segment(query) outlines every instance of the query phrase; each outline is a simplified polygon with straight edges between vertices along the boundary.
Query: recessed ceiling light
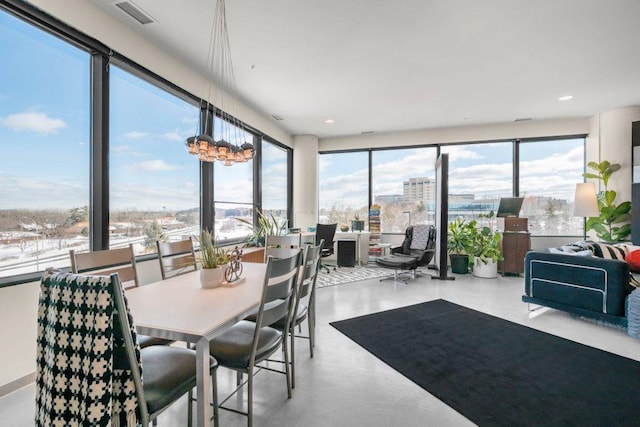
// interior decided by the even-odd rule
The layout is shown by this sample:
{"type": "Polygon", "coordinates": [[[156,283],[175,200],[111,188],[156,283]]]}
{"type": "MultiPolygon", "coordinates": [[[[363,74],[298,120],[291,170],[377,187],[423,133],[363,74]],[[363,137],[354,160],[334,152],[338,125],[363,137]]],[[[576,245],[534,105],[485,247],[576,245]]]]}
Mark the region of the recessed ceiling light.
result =
{"type": "Polygon", "coordinates": [[[364,135],[373,134],[376,132],[374,131],[362,131],[361,134],[364,135]]]}
{"type": "Polygon", "coordinates": [[[558,101],[567,101],[573,99],[573,96],[571,95],[568,95],[560,97],[559,96],[558,101]]]}
{"type": "Polygon", "coordinates": [[[335,120],[331,119],[326,119],[325,122],[327,124],[331,124],[335,123],[335,120]]]}

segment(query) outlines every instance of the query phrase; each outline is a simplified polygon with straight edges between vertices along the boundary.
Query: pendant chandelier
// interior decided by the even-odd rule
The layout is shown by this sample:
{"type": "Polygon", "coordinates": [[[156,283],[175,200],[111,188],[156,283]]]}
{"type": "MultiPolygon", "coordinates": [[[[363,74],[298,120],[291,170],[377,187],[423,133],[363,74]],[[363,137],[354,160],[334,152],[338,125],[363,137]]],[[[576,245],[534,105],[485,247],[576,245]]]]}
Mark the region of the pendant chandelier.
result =
{"type": "MultiPolygon", "coordinates": [[[[254,155],[254,146],[246,141],[246,133],[244,129],[244,123],[229,112],[233,110],[231,103],[237,101],[237,97],[226,19],[225,0],[216,0],[216,6],[214,14],[207,58],[207,64],[211,77],[218,81],[219,91],[217,114],[215,106],[210,102],[211,96],[211,83],[207,81],[208,91],[206,101],[204,97],[204,88],[200,106],[205,106],[207,114],[201,114],[196,135],[186,139],[185,146],[190,155],[197,156],[200,161],[209,162],[221,161],[225,166],[230,166],[236,163],[243,163],[252,159],[254,155]],[[221,136],[216,142],[213,137],[204,132],[198,135],[199,131],[205,131],[204,121],[208,116],[210,106],[213,111],[213,118],[214,124],[216,115],[220,117],[220,128],[217,133],[221,136]]],[[[211,134],[216,136],[215,125],[211,134]]]]}

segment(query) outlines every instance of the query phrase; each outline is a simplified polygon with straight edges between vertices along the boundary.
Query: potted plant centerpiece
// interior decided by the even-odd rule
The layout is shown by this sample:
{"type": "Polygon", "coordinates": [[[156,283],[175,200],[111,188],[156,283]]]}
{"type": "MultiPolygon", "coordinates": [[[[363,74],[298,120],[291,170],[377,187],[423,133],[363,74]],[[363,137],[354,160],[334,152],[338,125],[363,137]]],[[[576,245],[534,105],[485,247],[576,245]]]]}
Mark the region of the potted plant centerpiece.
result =
{"type": "Polygon", "coordinates": [[[219,246],[214,240],[211,232],[207,230],[203,230],[199,239],[200,247],[198,260],[202,268],[200,271],[200,283],[203,288],[214,288],[220,285],[224,278],[224,274],[229,262],[229,257],[226,251],[219,246]]]}
{"type": "Polygon", "coordinates": [[[467,221],[458,216],[454,221],[449,223],[447,238],[447,250],[449,254],[451,269],[452,273],[460,274],[464,274],[468,273],[469,267],[469,256],[468,252],[473,240],[474,236],[477,232],[477,223],[475,220],[471,221],[467,221]]]}
{"type": "MultiPolygon", "coordinates": [[[[474,276],[484,278],[496,278],[498,261],[502,261],[504,259],[501,252],[501,233],[495,231],[489,226],[485,225],[477,228],[477,232],[473,236],[472,242],[469,248],[470,262],[472,266],[474,276]]],[[[489,214],[484,214],[478,215],[482,218],[486,218],[490,220],[495,216],[492,210],[489,214]]]]}

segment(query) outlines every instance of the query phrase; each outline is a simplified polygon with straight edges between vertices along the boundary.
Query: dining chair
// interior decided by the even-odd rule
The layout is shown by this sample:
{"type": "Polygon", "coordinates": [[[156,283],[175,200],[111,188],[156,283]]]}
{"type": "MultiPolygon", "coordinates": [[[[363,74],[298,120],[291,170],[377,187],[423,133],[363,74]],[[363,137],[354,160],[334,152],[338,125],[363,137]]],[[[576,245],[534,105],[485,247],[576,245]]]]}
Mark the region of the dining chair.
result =
{"type": "Polygon", "coordinates": [[[320,267],[320,256],[323,244],[321,240],[318,246],[310,246],[305,249],[304,260],[302,266],[302,273],[299,277],[294,306],[289,324],[287,329],[287,321],[286,316],[280,319],[271,326],[282,331],[287,331],[290,342],[290,358],[291,368],[292,388],[295,388],[295,338],[301,338],[309,340],[310,357],[313,357],[313,349],[315,345],[315,292],[317,275],[320,267]],[[302,323],[307,319],[307,330],[308,332],[306,336],[295,334],[295,328],[298,327],[300,332],[302,323]]]}
{"type": "Polygon", "coordinates": [[[285,333],[270,326],[284,316],[288,316],[287,322],[289,322],[295,298],[295,289],[298,277],[299,268],[302,262],[302,254],[299,250],[295,255],[282,259],[268,258],[267,265],[256,321],[241,320],[225,332],[210,341],[210,353],[218,361],[219,365],[236,371],[240,376],[247,373],[247,379],[243,382],[227,397],[220,404],[220,408],[247,416],[248,427],[252,427],[253,417],[253,387],[254,375],[263,369],[284,374],[286,378],[287,394],[291,399],[291,383],[288,344],[285,338],[285,333]],[[230,398],[241,390],[247,384],[247,412],[239,409],[223,406],[230,398]],[[266,360],[282,346],[284,349],[284,371],[277,370],[260,363],[266,360]]]}
{"type": "MultiPolygon", "coordinates": [[[[138,342],[135,327],[118,274],[107,276],[93,276],[59,272],[49,269],[41,279],[38,312],[36,384],[36,425],[94,425],[149,426],[166,409],[196,386],[196,354],[194,350],[169,346],[155,346],[141,349],[138,342]]],[[[216,379],[217,361],[210,356],[212,381],[216,379]]],[[[218,412],[214,409],[214,424],[218,426],[218,412]]],[[[217,404],[215,381],[212,400],[217,404]]],[[[189,425],[191,420],[191,404],[189,408],[189,425]]]]}
{"type": "Polygon", "coordinates": [[[158,241],[156,242],[161,274],[163,280],[170,277],[198,269],[192,239],[190,236],[188,239],[172,242],[166,242],[158,241]]]}
{"type": "MultiPolygon", "coordinates": [[[[99,274],[106,275],[117,273],[121,283],[134,283],[126,288],[139,287],[139,283],[133,245],[129,244],[128,247],[88,252],[77,252],[74,250],[70,250],[70,254],[72,273],[79,274],[99,274]]],[[[141,347],[143,348],[155,345],[168,345],[175,341],[143,335],[138,335],[138,341],[141,347]]]]}

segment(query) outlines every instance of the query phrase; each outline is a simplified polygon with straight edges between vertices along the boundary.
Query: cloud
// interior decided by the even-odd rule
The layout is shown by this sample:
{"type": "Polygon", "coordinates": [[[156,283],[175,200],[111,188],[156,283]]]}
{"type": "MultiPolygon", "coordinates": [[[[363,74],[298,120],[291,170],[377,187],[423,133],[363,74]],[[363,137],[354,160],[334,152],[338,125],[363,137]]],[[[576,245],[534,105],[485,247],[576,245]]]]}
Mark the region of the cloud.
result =
{"type": "Polygon", "coordinates": [[[32,132],[40,134],[54,134],[68,125],[61,119],[52,118],[43,113],[32,111],[27,112],[12,114],[1,121],[2,125],[11,129],[16,132],[32,132]]]}
{"type": "Polygon", "coordinates": [[[0,200],[0,209],[14,209],[18,208],[39,209],[43,209],[43,200],[46,201],[46,207],[52,209],[68,209],[74,206],[79,206],[88,204],[89,200],[89,193],[88,182],[84,182],[75,180],[71,181],[48,179],[42,179],[30,177],[20,177],[12,175],[0,174],[0,187],[2,190],[0,200]]]}
{"type": "Polygon", "coordinates": [[[125,155],[129,157],[145,157],[149,154],[136,150],[134,146],[128,145],[110,145],[110,151],[112,154],[125,155]]]}
{"type": "Polygon", "coordinates": [[[140,139],[149,136],[149,133],[145,132],[136,131],[132,131],[124,134],[124,137],[130,139],[140,139]]]}
{"type": "Polygon", "coordinates": [[[172,170],[179,169],[177,166],[171,165],[167,163],[163,160],[159,159],[160,160],[150,160],[137,163],[133,164],[131,167],[137,170],[150,171],[167,171],[172,170]]]}
{"type": "Polygon", "coordinates": [[[162,138],[167,140],[180,142],[187,139],[182,136],[176,131],[170,131],[172,132],[167,132],[162,135],[162,138]]]}

